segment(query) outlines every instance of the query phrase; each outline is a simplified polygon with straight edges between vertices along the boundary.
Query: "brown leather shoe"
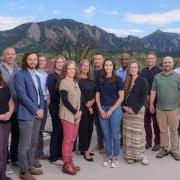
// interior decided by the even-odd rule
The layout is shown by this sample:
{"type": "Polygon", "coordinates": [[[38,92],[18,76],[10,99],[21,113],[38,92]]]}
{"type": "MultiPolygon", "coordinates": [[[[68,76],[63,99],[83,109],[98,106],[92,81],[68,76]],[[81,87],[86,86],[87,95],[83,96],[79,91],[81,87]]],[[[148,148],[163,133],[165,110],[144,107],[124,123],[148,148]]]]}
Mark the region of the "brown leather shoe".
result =
{"type": "Polygon", "coordinates": [[[63,169],[62,169],[64,173],[66,173],[70,175],[76,175],[77,173],[77,171],[72,167],[71,162],[65,162],[63,166],[63,169]]]}
{"type": "Polygon", "coordinates": [[[22,173],[20,171],[19,177],[20,179],[25,180],[35,180],[37,179],[28,172],[24,173],[22,173]]]}
{"type": "Polygon", "coordinates": [[[33,167],[32,166],[29,170],[29,172],[33,175],[42,175],[43,173],[43,171],[39,169],[37,169],[33,167]]]}
{"type": "Polygon", "coordinates": [[[75,165],[72,159],[70,162],[73,169],[77,172],[81,171],[80,170],[80,166],[75,165]]]}
{"type": "Polygon", "coordinates": [[[179,152],[173,153],[171,152],[172,157],[177,161],[180,161],[180,153],[179,152]]]}
{"type": "Polygon", "coordinates": [[[163,158],[165,156],[169,155],[169,151],[164,149],[163,147],[158,153],[156,156],[156,158],[163,158]]]}
{"type": "Polygon", "coordinates": [[[161,148],[159,144],[157,144],[153,146],[152,151],[159,151],[161,148]]]}

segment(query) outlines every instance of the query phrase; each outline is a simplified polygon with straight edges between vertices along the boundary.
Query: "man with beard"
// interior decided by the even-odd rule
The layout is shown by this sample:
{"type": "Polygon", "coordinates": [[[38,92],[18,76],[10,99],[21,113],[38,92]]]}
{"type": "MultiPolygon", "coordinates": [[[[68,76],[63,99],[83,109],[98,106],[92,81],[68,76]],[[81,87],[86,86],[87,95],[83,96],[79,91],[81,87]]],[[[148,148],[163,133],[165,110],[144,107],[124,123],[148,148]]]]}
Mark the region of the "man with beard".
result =
{"type": "Polygon", "coordinates": [[[40,175],[44,172],[33,167],[34,163],[34,159],[35,153],[37,146],[40,127],[41,123],[41,119],[43,118],[44,113],[44,98],[41,86],[40,79],[36,74],[36,69],[38,66],[38,54],[34,52],[24,54],[22,61],[22,70],[16,73],[15,78],[15,86],[18,98],[18,108],[17,115],[19,126],[20,137],[19,138],[18,154],[19,160],[20,173],[19,175],[21,179],[28,180],[33,180],[37,179],[31,175],[40,175]]]}

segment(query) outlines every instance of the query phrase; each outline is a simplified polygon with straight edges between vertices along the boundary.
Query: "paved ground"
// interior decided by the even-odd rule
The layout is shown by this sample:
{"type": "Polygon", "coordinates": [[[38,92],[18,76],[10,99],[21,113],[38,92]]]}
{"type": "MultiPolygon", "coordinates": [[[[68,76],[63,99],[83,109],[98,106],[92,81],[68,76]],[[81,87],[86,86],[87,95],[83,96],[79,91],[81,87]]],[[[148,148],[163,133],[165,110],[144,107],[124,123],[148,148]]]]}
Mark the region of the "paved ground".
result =
{"type": "MultiPolygon", "coordinates": [[[[155,159],[155,152],[148,150],[147,152],[150,162],[149,166],[143,166],[139,162],[132,165],[128,165],[120,156],[119,167],[113,169],[108,167],[104,168],[101,164],[103,159],[103,156],[97,153],[94,158],[94,162],[88,162],[83,159],[82,156],[76,153],[75,156],[75,162],[81,166],[81,170],[79,174],[75,176],[66,175],[62,173],[61,167],[51,164],[47,161],[41,161],[43,166],[42,169],[45,173],[41,176],[37,176],[37,180],[94,180],[111,180],[115,179],[128,180],[180,180],[180,162],[174,161],[170,155],[162,159],[155,159]]],[[[15,180],[18,180],[18,170],[14,169],[17,173],[10,176],[15,180]]],[[[92,146],[94,146],[96,142],[96,137],[94,132],[92,140],[92,146]]],[[[48,154],[48,143],[44,151],[48,154]]],[[[45,137],[47,143],[49,138],[49,136],[45,137]]]]}

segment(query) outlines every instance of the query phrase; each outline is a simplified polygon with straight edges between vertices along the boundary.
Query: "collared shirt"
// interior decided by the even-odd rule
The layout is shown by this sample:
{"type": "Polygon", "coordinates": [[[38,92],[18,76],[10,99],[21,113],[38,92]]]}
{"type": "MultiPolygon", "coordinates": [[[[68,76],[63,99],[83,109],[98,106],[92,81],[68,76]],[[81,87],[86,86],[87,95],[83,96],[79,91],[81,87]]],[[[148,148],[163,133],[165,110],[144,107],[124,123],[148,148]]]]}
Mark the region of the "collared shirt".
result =
{"type": "Polygon", "coordinates": [[[147,67],[143,69],[142,69],[141,73],[140,73],[143,78],[145,78],[148,83],[149,88],[148,93],[149,96],[150,94],[150,93],[154,77],[155,77],[155,75],[163,71],[157,66],[152,67],[151,69],[148,67],[147,67]]]}
{"type": "Polygon", "coordinates": [[[17,96],[16,91],[14,85],[14,76],[16,73],[17,72],[20,70],[20,67],[15,64],[12,72],[9,72],[9,69],[7,64],[5,63],[1,63],[0,66],[0,70],[1,70],[4,81],[7,83],[10,89],[11,93],[12,96],[15,104],[15,109],[17,106],[17,96]]]}
{"type": "Polygon", "coordinates": [[[48,75],[44,70],[40,69],[39,68],[36,72],[36,73],[39,77],[40,78],[41,86],[45,101],[46,99],[47,101],[47,96],[49,93],[48,89],[47,88],[47,83],[46,83],[48,75]]]}
{"type": "Polygon", "coordinates": [[[156,91],[157,95],[157,109],[162,110],[173,110],[180,107],[180,75],[179,75],[176,73],[172,72],[171,74],[167,75],[165,75],[163,71],[155,76],[152,86],[152,90],[156,91]]]}
{"type": "Polygon", "coordinates": [[[180,67],[179,67],[175,69],[174,68],[174,72],[178,74],[180,74],[180,67]]]}
{"type": "Polygon", "coordinates": [[[117,69],[116,71],[116,75],[122,79],[123,83],[125,82],[127,74],[126,70],[121,67],[122,68],[117,69]]]}
{"type": "Polygon", "coordinates": [[[36,72],[36,70],[32,70],[28,69],[28,71],[29,71],[34,83],[38,96],[38,105],[40,105],[40,100],[39,89],[39,85],[36,75],[37,77],[36,72]]]}

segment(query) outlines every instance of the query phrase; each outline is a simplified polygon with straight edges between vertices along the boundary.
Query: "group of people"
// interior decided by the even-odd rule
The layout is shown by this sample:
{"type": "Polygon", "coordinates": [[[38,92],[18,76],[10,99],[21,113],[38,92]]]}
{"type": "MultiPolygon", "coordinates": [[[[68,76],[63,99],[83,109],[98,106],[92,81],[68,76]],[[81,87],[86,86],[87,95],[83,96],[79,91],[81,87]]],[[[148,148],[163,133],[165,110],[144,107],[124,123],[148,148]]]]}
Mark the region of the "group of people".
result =
{"type": "Polygon", "coordinates": [[[137,61],[133,59],[131,60],[128,53],[123,53],[120,58],[121,68],[116,69],[116,63],[110,58],[104,58],[103,54],[99,52],[95,52],[93,56],[93,67],[88,59],[81,60],[78,67],[74,60],[66,60],[64,56],[58,56],[54,62],[54,68],[52,72],[48,74],[45,70],[47,61],[45,55],[39,55],[36,51],[23,54],[21,68],[15,63],[16,53],[14,48],[8,47],[3,52],[3,58],[0,67],[0,174],[0,180],[6,180],[11,179],[6,176],[6,165],[9,159],[12,165],[20,167],[19,178],[26,180],[36,180],[35,175],[39,175],[43,174],[39,160],[48,158],[51,163],[58,165],[61,159],[63,162],[63,172],[72,175],[76,174],[81,170],[80,166],[76,165],[73,160],[73,151],[78,141],[78,149],[85,160],[92,162],[94,153],[90,150],[90,146],[93,129],[95,123],[97,135],[97,145],[96,149],[101,152],[105,149],[105,158],[102,164],[105,167],[118,167],[120,151],[122,145],[122,153],[125,160],[130,164],[140,162],[144,165],[148,165],[149,161],[145,150],[152,147],[152,151],[159,151],[155,157],[162,158],[170,153],[175,160],[180,160],[178,133],[179,122],[180,118],[180,67],[174,70],[174,62],[172,57],[168,56],[163,58],[162,68],[157,67],[157,55],[153,52],[147,53],[147,67],[141,70],[137,61]],[[48,109],[51,117],[52,125],[52,129],[50,143],[50,157],[44,155],[43,133],[46,122],[48,109]],[[8,147],[8,141],[10,132],[11,136],[10,147],[8,147]],[[169,132],[170,134],[170,144],[169,141],[169,132]]]}

